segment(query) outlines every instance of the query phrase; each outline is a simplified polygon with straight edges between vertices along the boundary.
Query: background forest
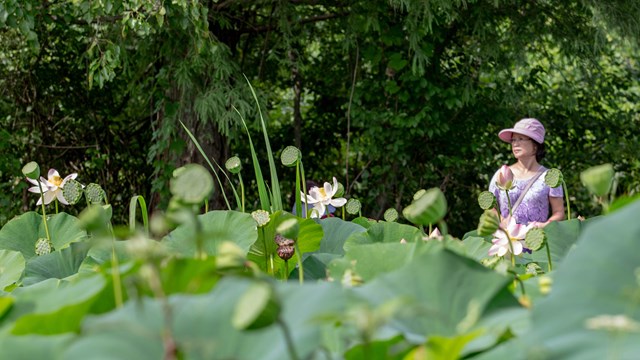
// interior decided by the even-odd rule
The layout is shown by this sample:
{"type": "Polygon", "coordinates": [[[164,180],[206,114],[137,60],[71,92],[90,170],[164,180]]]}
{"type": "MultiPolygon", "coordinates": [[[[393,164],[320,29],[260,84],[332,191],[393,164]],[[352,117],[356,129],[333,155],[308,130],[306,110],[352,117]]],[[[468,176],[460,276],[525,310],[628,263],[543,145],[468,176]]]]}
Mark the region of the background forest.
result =
{"type": "MultiPolygon", "coordinates": [[[[386,209],[406,206],[419,188],[441,187],[449,201],[449,229],[457,237],[474,227],[481,212],[475,197],[487,188],[490,176],[501,165],[512,161],[508,145],[497,140],[497,132],[523,117],[537,117],[547,126],[547,156],[542,164],[562,170],[572,198],[572,213],[589,216],[601,213],[580,183],[579,172],[591,166],[611,161],[618,175],[617,194],[640,191],[640,52],[638,46],[640,6],[636,1],[569,0],[565,1],[270,0],[258,1],[228,0],[76,0],[70,1],[0,0],[0,227],[14,215],[35,207],[36,196],[29,196],[20,168],[29,161],[37,161],[45,170],[55,167],[63,176],[76,171],[81,183],[97,182],[105,188],[115,211],[124,211],[132,194],[144,195],[151,209],[166,207],[169,179],[174,168],[189,162],[205,162],[180,125],[180,120],[195,134],[207,154],[219,163],[237,154],[251,170],[249,143],[234,106],[248,122],[256,150],[264,150],[257,108],[244,76],[256,87],[274,152],[292,144],[301,149],[308,178],[328,182],[335,175],[351,197],[361,200],[365,217],[380,218],[386,209]]],[[[293,169],[278,167],[285,203],[291,204],[295,178],[293,169]]],[[[257,191],[248,189],[249,209],[258,208],[257,191]]],[[[211,202],[211,208],[225,208],[219,188],[211,202]]],[[[244,171],[245,182],[255,183],[252,171],[244,171]]]]}

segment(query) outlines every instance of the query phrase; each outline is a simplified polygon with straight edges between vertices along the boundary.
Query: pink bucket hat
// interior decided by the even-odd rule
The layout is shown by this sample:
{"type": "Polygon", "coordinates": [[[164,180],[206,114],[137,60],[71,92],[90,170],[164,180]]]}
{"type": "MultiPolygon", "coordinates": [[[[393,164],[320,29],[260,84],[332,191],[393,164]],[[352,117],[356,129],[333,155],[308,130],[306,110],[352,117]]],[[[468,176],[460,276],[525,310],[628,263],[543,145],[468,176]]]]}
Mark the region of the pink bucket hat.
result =
{"type": "Polygon", "coordinates": [[[513,128],[504,129],[499,132],[499,138],[506,142],[510,142],[512,137],[513,133],[524,135],[529,137],[541,145],[544,141],[545,133],[545,129],[541,122],[534,118],[525,118],[517,122],[513,128]]]}

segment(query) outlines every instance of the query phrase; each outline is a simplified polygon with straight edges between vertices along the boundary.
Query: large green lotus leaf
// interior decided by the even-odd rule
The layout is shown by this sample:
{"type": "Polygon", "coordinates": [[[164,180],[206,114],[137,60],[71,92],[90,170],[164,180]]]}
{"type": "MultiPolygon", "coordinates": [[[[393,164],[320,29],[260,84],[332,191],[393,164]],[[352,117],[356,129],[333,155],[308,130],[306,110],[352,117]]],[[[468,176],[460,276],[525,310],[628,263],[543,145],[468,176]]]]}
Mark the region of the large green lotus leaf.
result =
{"type": "Polygon", "coordinates": [[[379,222],[373,224],[364,232],[355,233],[347,239],[344,246],[345,250],[352,246],[362,244],[383,243],[399,243],[403,239],[407,242],[411,242],[422,241],[424,234],[417,227],[393,222],[379,222]]]}
{"type": "Polygon", "coordinates": [[[491,242],[486,241],[485,238],[476,236],[469,236],[459,243],[462,246],[456,247],[452,247],[452,250],[459,254],[473,259],[479,261],[483,259],[488,257],[488,251],[491,246],[491,242]]]}
{"type": "Polygon", "coordinates": [[[4,296],[0,295],[0,320],[4,315],[4,314],[10,310],[13,305],[14,301],[14,298],[9,296],[4,296]]]}
{"type": "MultiPolygon", "coordinates": [[[[257,241],[252,245],[248,255],[248,259],[256,263],[264,272],[271,273],[271,260],[267,259],[265,254],[272,254],[273,264],[274,276],[278,278],[282,278],[285,270],[285,262],[276,255],[277,246],[274,240],[276,223],[272,221],[268,224],[259,230],[259,235],[257,241]],[[265,245],[267,250],[265,252],[265,245]]],[[[303,260],[311,253],[316,252],[320,247],[321,240],[323,239],[323,230],[322,226],[312,219],[307,219],[297,218],[300,226],[298,238],[296,242],[299,249],[303,254],[302,256],[303,260]]],[[[298,260],[298,253],[289,260],[289,276],[293,270],[298,260]]],[[[277,212],[273,217],[293,217],[293,215],[277,212]]]]}
{"type": "Polygon", "coordinates": [[[362,296],[377,306],[397,298],[402,299],[406,302],[404,309],[395,315],[391,325],[410,338],[423,341],[430,335],[449,337],[463,335],[462,328],[469,329],[484,315],[488,308],[493,312],[498,311],[491,302],[496,302],[500,308],[518,307],[517,302],[506,289],[512,280],[486,268],[474,261],[446,250],[420,254],[409,264],[394,272],[380,276],[356,290],[362,296]]]}
{"type": "MultiPolygon", "coordinates": [[[[4,359],[19,360],[42,359],[62,359],[61,354],[64,349],[75,336],[72,334],[63,334],[59,335],[22,335],[18,336],[10,335],[0,335],[0,358],[4,359]]],[[[94,358],[87,354],[87,358],[94,358]]]]}
{"type": "Polygon", "coordinates": [[[4,289],[8,286],[18,282],[25,268],[25,260],[21,253],[17,251],[5,250],[0,250],[0,290],[4,289]]]}
{"type": "MultiPolygon", "coordinates": [[[[231,322],[235,306],[248,287],[249,279],[225,278],[219,282],[211,293],[200,295],[174,295],[170,297],[173,319],[172,333],[182,354],[189,359],[289,359],[281,328],[275,325],[255,331],[241,331],[234,328],[231,322]]],[[[123,308],[104,315],[88,317],[83,326],[82,335],[66,351],[64,358],[69,360],[84,359],[90,354],[99,357],[104,354],[119,359],[134,359],[138,360],[162,358],[163,311],[158,300],[143,299],[138,302],[128,302],[123,308]]],[[[283,305],[282,316],[290,331],[296,351],[300,358],[308,358],[311,353],[321,348],[327,336],[335,329],[333,325],[322,322],[319,317],[344,312],[346,301],[346,291],[332,283],[318,283],[299,285],[277,283],[275,292],[283,305]]]]}
{"type": "MultiPolygon", "coordinates": [[[[46,231],[42,220],[42,216],[35,212],[27,212],[13,219],[4,225],[0,231],[0,249],[4,249],[20,251],[25,258],[27,260],[35,256],[35,244],[39,238],[46,238],[46,231]]],[[[77,218],[65,213],[60,213],[53,215],[48,215],[48,226],[54,248],[57,250],[61,249],[73,242],[81,241],[87,237],[86,232],[79,228],[77,218]]]]}
{"type": "MultiPolygon", "coordinates": [[[[94,273],[101,270],[99,269],[103,264],[112,262],[112,258],[115,248],[115,253],[118,263],[122,266],[133,259],[127,247],[127,241],[117,241],[113,243],[112,239],[96,241],[94,245],[89,250],[77,273],[81,274],[94,273]]],[[[120,271],[126,271],[129,267],[128,265],[120,271]]],[[[159,242],[157,246],[162,246],[159,242]]]]}
{"type": "MultiPolygon", "coordinates": [[[[202,228],[203,234],[203,248],[204,252],[210,255],[216,255],[219,244],[225,241],[231,241],[247,252],[257,238],[257,232],[256,223],[250,214],[227,210],[225,211],[218,210],[205,213],[197,216],[202,228]]],[[[162,241],[169,249],[176,252],[181,255],[189,257],[194,257],[197,252],[195,227],[191,224],[185,224],[180,226],[163,238],[162,241]]]]}
{"type": "Polygon", "coordinates": [[[53,279],[45,280],[31,286],[15,289],[13,293],[16,299],[13,308],[8,314],[6,321],[14,323],[11,332],[16,335],[25,334],[56,334],[77,331],[81,321],[96,298],[106,284],[101,275],[91,277],[78,278],[68,281],[53,279]]]}
{"type": "Polygon", "coordinates": [[[85,242],[73,243],[68,247],[45,255],[33,257],[27,262],[24,274],[23,285],[28,286],[47,279],[52,278],[62,279],[77,273],[80,266],[84,260],[89,249],[89,244],[85,242]]]}
{"type": "Polygon", "coordinates": [[[171,294],[180,292],[192,294],[207,292],[211,290],[218,280],[219,276],[216,269],[216,263],[211,259],[173,258],[162,264],[160,272],[163,289],[167,294],[171,294]]]}
{"type": "MultiPolygon", "coordinates": [[[[333,260],[341,258],[340,255],[325,253],[312,253],[305,257],[303,264],[304,270],[304,280],[319,280],[327,278],[327,268],[333,260]]],[[[299,274],[297,266],[291,273],[289,279],[298,279],[299,274]]]]}
{"type": "Polygon", "coordinates": [[[555,273],[552,290],[548,297],[532,309],[532,333],[525,337],[528,347],[528,357],[539,356],[546,359],[636,359],[640,353],[640,258],[637,244],[640,239],[640,202],[635,202],[609,215],[594,220],[587,226],[576,244],[576,248],[569,252],[562,265],[555,273]]]}
{"type": "Polygon", "coordinates": [[[327,218],[320,221],[324,234],[324,235],[320,244],[320,249],[316,252],[321,253],[327,253],[340,255],[344,255],[344,246],[345,242],[352,234],[364,232],[366,229],[360,225],[350,222],[344,221],[338,218],[327,218]]]}
{"type": "MultiPolygon", "coordinates": [[[[582,221],[575,219],[559,222],[553,222],[546,226],[544,229],[550,249],[553,266],[561,264],[567,254],[570,252],[584,228],[588,227],[593,219],[582,221]]],[[[539,263],[548,263],[546,249],[547,248],[543,247],[531,255],[531,259],[539,263]]],[[[546,270],[546,265],[542,268],[546,270]]]]}

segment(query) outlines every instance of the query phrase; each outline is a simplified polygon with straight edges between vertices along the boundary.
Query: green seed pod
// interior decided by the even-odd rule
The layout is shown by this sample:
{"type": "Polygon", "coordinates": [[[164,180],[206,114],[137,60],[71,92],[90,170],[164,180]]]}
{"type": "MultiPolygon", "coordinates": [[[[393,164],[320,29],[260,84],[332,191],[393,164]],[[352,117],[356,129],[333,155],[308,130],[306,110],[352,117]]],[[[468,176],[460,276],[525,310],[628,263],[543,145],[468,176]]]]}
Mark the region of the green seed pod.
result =
{"type": "Polygon", "coordinates": [[[386,222],[395,222],[398,218],[398,213],[396,209],[394,208],[390,208],[385,211],[383,216],[386,222]]]}
{"type": "Polygon", "coordinates": [[[228,171],[234,174],[236,174],[240,172],[242,168],[241,162],[239,158],[240,157],[234,156],[230,158],[225,162],[225,166],[228,171]]]}
{"type": "Polygon", "coordinates": [[[201,165],[197,164],[187,164],[178,171],[174,171],[174,176],[170,184],[170,190],[172,194],[182,202],[186,204],[193,205],[201,204],[209,197],[213,190],[214,183],[211,175],[208,170],[201,165]]]}
{"type": "Polygon", "coordinates": [[[526,273],[529,274],[536,276],[537,275],[544,274],[544,272],[540,266],[536,263],[535,262],[531,262],[527,264],[526,265],[526,273]]]}
{"type": "Polygon", "coordinates": [[[45,255],[50,253],[55,250],[54,249],[53,244],[46,238],[39,238],[35,244],[35,253],[38,257],[39,256],[45,255]]]}
{"type": "Polygon", "coordinates": [[[280,317],[281,307],[275,296],[273,289],[269,284],[261,282],[252,284],[239,300],[232,316],[232,323],[235,328],[241,330],[251,330],[260,329],[272,325],[280,317]]]}
{"type": "Polygon", "coordinates": [[[292,167],[296,165],[301,159],[301,153],[299,149],[297,147],[293,146],[288,146],[282,151],[281,156],[281,160],[282,164],[288,167],[292,167]]]}
{"type": "Polygon", "coordinates": [[[582,172],[580,176],[582,182],[590,192],[599,197],[606,196],[609,192],[612,185],[614,174],[613,166],[610,164],[604,164],[602,165],[592,167],[582,172]]]}
{"type": "Polygon", "coordinates": [[[488,191],[484,191],[479,194],[478,199],[478,203],[480,207],[484,210],[487,210],[493,208],[496,203],[496,199],[494,194],[488,191]]]}
{"type": "Polygon", "coordinates": [[[40,176],[40,170],[39,165],[35,162],[31,162],[27,163],[22,169],[23,174],[28,178],[33,180],[37,180],[40,176]]]}
{"type": "Polygon", "coordinates": [[[293,239],[297,239],[300,227],[299,222],[294,218],[290,218],[281,222],[277,227],[276,232],[280,234],[286,238],[293,239]]]}
{"type": "Polygon", "coordinates": [[[414,201],[418,199],[427,192],[426,191],[425,189],[420,189],[413,195],[413,199],[414,201]]]}
{"type": "Polygon", "coordinates": [[[99,204],[103,202],[106,196],[104,191],[101,186],[95,183],[90,183],[85,187],[84,192],[87,199],[91,204],[99,204]]]}
{"type": "Polygon", "coordinates": [[[360,201],[354,198],[350,198],[347,202],[345,206],[347,213],[354,215],[359,213],[361,209],[361,205],[360,201]]]}
{"type": "Polygon", "coordinates": [[[270,216],[268,212],[264,210],[260,209],[259,210],[253,211],[251,215],[257,223],[258,227],[262,227],[266,225],[270,220],[270,216]]]}
{"type": "Polygon", "coordinates": [[[77,181],[73,179],[66,180],[63,190],[63,196],[66,201],[71,205],[75,204],[81,199],[83,192],[82,185],[77,181]]]}
{"type": "Polygon", "coordinates": [[[342,197],[343,197],[345,193],[345,189],[343,184],[339,182],[337,184],[337,188],[336,192],[333,197],[335,198],[342,197]]]}
{"type": "Polygon", "coordinates": [[[542,228],[533,228],[528,231],[525,237],[525,241],[526,247],[532,250],[532,251],[536,251],[540,249],[544,244],[546,240],[546,234],[542,228]]]}
{"type": "Polygon", "coordinates": [[[480,217],[478,225],[477,232],[479,236],[487,236],[491,235],[497,231],[500,225],[499,217],[495,210],[485,210],[483,214],[480,217]]]}
{"type": "Polygon", "coordinates": [[[557,168],[553,168],[548,170],[545,176],[544,180],[547,185],[553,188],[555,188],[559,186],[561,186],[563,180],[563,176],[562,172],[558,169],[557,168]]]}
{"type": "Polygon", "coordinates": [[[439,188],[431,188],[425,192],[425,194],[415,200],[402,211],[405,218],[414,224],[426,226],[427,225],[436,223],[442,219],[446,215],[447,209],[447,204],[445,196],[439,188]]]}

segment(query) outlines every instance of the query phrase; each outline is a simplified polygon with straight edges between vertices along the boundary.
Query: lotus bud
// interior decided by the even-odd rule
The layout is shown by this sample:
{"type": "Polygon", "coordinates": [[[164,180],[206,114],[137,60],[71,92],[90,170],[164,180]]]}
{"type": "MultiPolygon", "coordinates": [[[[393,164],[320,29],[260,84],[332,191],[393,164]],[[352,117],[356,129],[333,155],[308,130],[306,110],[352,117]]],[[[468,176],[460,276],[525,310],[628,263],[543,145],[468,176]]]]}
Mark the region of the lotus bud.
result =
{"type": "Polygon", "coordinates": [[[241,162],[239,158],[240,157],[234,156],[230,158],[225,162],[225,166],[228,171],[234,174],[236,174],[240,172],[242,168],[241,162]]]}
{"type": "Polygon", "coordinates": [[[485,210],[481,217],[480,216],[477,232],[479,236],[487,236],[491,235],[497,231],[500,225],[499,217],[496,211],[492,209],[488,210],[485,210]]]}
{"type": "Polygon", "coordinates": [[[433,188],[426,191],[424,195],[415,200],[402,211],[405,218],[414,224],[426,226],[440,221],[446,214],[447,208],[447,204],[445,196],[439,188],[433,188]]]}
{"type": "Polygon", "coordinates": [[[23,174],[28,178],[33,180],[37,180],[40,176],[40,170],[39,165],[35,162],[32,161],[25,165],[22,169],[23,174]]]}
{"type": "Polygon", "coordinates": [[[38,257],[39,256],[45,255],[51,253],[54,249],[53,244],[46,238],[39,238],[35,244],[35,253],[38,257]]]}
{"type": "Polygon", "coordinates": [[[500,169],[497,177],[496,184],[500,189],[505,190],[511,190],[513,187],[513,183],[514,175],[512,171],[509,166],[503,165],[500,169]]]}
{"type": "Polygon", "coordinates": [[[612,185],[614,174],[613,166],[610,164],[604,164],[602,165],[592,167],[582,172],[580,176],[582,182],[590,192],[599,197],[606,196],[609,192],[612,185]]]}
{"type": "Polygon", "coordinates": [[[559,187],[562,184],[563,180],[563,175],[561,171],[558,169],[555,168],[548,170],[545,176],[544,180],[547,185],[553,188],[559,187]]]}
{"type": "Polygon", "coordinates": [[[539,286],[540,292],[544,295],[548,294],[551,290],[552,286],[552,280],[550,277],[546,276],[541,276],[539,279],[539,286]]]}

